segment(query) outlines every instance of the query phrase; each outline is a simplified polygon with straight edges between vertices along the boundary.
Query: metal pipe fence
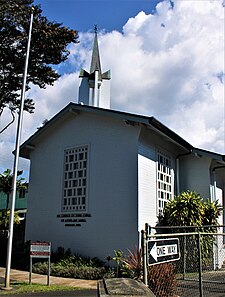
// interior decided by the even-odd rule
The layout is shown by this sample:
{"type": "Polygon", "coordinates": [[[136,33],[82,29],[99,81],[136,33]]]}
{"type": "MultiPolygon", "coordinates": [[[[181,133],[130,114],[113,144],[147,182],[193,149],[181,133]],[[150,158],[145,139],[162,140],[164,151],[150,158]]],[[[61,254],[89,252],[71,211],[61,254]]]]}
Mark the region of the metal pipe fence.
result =
{"type": "MultiPolygon", "coordinates": [[[[154,245],[150,242],[155,242],[160,246],[156,247],[155,256],[155,263],[146,264],[146,271],[144,268],[144,277],[146,276],[148,284],[157,297],[186,297],[190,296],[211,297],[225,296],[225,239],[224,226],[206,226],[198,227],[194,226],[188,227],[179,226],[169,227],[158,227],[152,228],[146,225],[145,236],[146,247],[147,249],[144,260],[144,267],[147,262],[149,257],[152,257],[153,251],[147,248],[154,245]],[[169,254],[162,257],[160,250],[165,249],[168,239],[178,239],[179,244],[178,251],[176,251],[176,244],[174,247],[174,253],[179,252],[179,257],[174,256],[174,258],[169,254]],[[162,264],[160,260],[165,260],[162,264]],[[167,261],[167,255],[169,260],[167,261]]],[[[169,244],[170,251],[173,245],[169,244]]]]}

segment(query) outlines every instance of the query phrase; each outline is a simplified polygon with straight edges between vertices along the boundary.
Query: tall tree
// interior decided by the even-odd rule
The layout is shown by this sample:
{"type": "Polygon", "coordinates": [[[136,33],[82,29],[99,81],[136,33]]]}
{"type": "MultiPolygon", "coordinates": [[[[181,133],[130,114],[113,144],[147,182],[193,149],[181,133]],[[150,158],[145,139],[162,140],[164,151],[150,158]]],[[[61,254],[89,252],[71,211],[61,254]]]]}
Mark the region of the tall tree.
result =
{"type": "MultiPolygon", "coordinates": [[[[1,191],[6,194],[7,199],[6,200],[6,206],[5,210],[0,213],[0,230],[4,223],[5,228],[7,224],[9,219],[9,211],[8,213],[9,205],[9,201],[12,190],[12,186],[13,176],[12,172],[9,168],[2,173],[0,175],[0,191],[1,191]]],[[[20,178],[17,178],[17,190],[23,190],[21,189],[27,190],[28,188],[28,183],[26,182],[24,182],[24,178],[23,177],[19,177],[20,176],[22,175],[23,171],[18,171],[16,175],[20,178]]],[[[17,216],[16,214],[17,222],[18,220],[17,216]]]]}
{"type": "MultiPolygon", "coordinates": [[[[9,201],[10,195],[12,191],[12,188],[13,176],[12,172],[9,168],[2,173],[0,175],[0,191],[4,192],[5,193],[7,197],[6,206],[6,212],[7,212],[9,205],[9,201]]],[[[20,176],[22,175],[23,171],[18,171],[16,175],[20,178],[17,178],[17,190],[21,190],[23,189],[27,190],[28,188],[28,183],[26,182],[24,182],[24,178],[23,177],[19,177],[20,176]]]]}
{"type": "MultiPolygon", "coordinates": [[[[67,47],[68,44],[78,42],[78,32],[68,28],[54,21],[49,21],[46,17],[42,15],[42,10],[40,5],[33,5],[33,0],[0,0],[0,117],[7,108],[11,112],[12,119],[0,132],[2,132],[15,120],[15,116],[20,104],[20,91],[22,87],[23,73],[25,59],[27,40],[31,12],[32,6],[34,9],[34,16],[32,34],[26,90],[28,90],[30,82],[42,88],[44,88],[48,85],[52,85],[61,76],[49,65],[56,65],[66,60],[69,54],[67,47]]],[[[24,109],[30,113],[34,112],[34,103],[32,98],[26,98],[24,109]]]]}

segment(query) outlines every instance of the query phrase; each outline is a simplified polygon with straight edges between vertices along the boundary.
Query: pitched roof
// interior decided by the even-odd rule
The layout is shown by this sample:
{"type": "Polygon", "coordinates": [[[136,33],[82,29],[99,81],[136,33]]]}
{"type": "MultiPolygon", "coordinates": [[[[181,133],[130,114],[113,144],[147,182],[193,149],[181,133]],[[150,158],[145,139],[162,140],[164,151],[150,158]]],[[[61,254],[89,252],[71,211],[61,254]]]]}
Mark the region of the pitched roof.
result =
{"type": "Polygon", "coordinates": [[[20,150],[20,155],[25,158],[29,158],[30,150],[34,149],[34,144],[42,134],[46,132],[49,128],[62,119],[63,119],[72,113],[77,115],[81,112],[94,113],[98,115],[101,115],[122,120],[128,124],[132,125],[139,124],[143,125],[150,128],[154,130],[159,134],[163,135],[180,146],[188,152],[202,155],[211,157],[219,161],[225,162],[225,156],[219,154],[196,148],[195,148],[189,143],[177,134],[170,129],[164,125],[154,117],[149,117],[141,115],[124,112],[96,107],[84,105],[74,103],[70,103],[58,113],[51,119],[42,127],[36,131],[33,135],[22,144],[20,150]]]}

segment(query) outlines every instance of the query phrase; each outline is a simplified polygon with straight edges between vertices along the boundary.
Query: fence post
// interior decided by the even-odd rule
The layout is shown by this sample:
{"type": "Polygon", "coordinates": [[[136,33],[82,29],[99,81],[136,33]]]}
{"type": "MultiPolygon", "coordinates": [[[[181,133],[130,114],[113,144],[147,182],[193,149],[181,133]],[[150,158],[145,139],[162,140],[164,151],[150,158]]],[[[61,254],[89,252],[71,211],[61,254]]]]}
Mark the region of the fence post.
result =
{"type": "Polygon", "coordinates": [[[146,286],[148,285],[147,276],[147,257],[146,240],[146,233],[143,229],[141,232],[141,245],[142,251],[143,267],[143,281],[146,286]]]}
{"type": "Polygon", "coordinates": [[[187,238],[185,234],[184,239],[184,246],[183,259],[184,263],[183,268],[183,279],[185,279],[186,273],[186,266],[187,252],[187,238]]]}
{"type": "Polygon", "coordinates": [[[201,249],[201,240],[200,233],[198,230],[198,249],[199,265],[199,289],[200,297],[203,297],[203,290],[202,275],[202,264],[201,249]]]}

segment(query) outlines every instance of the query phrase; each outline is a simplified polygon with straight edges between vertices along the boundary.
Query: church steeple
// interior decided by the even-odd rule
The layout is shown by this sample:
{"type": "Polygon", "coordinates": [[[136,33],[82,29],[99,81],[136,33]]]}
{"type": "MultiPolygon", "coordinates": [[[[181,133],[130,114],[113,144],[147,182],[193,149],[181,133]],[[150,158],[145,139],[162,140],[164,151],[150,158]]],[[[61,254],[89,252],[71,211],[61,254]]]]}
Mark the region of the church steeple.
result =
{"type": "Polygon", "coordinates": [[[91,65],[90,70],[90,74],[94,73],[96,70],[99,71],[100,77],[101,75],[101,67],[99,51],[97,35],[97,26],[95,26],[95,31],[94,44],[92,54],[91,65]]]}
{"type": "Polygon", "coordinates": [[[79,89],[79,94],[78,103],[89,105],[97,107],[108,108],[109,110],[110,106],[110,70],[109,70],[102,74],[101,67],[99,49],[98,45],[97,30],[97,26],[95,26],[94,39],[94,43],[92,53],[91,64],[90,69],[90,73],[81,68],[79,77],[82,78],[79,89]]]}

